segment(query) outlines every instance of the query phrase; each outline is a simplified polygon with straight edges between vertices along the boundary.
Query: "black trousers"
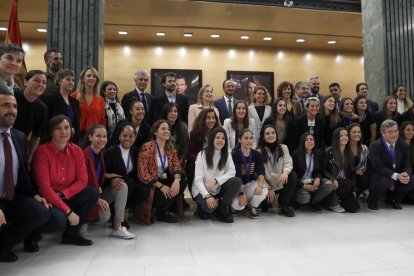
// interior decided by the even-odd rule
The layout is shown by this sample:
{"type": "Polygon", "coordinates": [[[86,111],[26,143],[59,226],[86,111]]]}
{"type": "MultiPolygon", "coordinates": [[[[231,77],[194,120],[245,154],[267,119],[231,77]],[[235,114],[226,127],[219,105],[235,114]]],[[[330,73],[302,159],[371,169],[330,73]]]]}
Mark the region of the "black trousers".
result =
{"type": "Polygon", "coordinates": [[[289,207],[291,206],[291,202],[296,190],[298,182],[298,178],[295,172],[291,171],[289,174],[287,182],[283,187],[282,189],[275,191],[279,195],[278,199],[279,203],[282,207],[289,207]]]}
{"type": "MultiPolygon", "coordinates": [[[[79,231],[81,225],[85,223],[88,216],[92,210],[96,205],[97,201],[99,197],[99,194],[96,188],[91,187],[87,187],[76,195],[70,199],[65,200],[65,202],[71,209],[74,212],[79,216],[79,224],[75,226],[71,226],[68,224],[66,232],[67,235],[77,235],[79,231]]],[[[58,210],[59,215],[55,217],[56,221],[54,223],[61,226],[67,223],[67,218],[63,211],[58,210]]]]}
{"type": "Polygon", "coordinates": [[[340,199],[340,205],[348,212],[352,212],[350,213],[356,212],[359,208],[360,207],[358,202],[353,193],[355,189],[353,182],[347,179],[343,178],[339,178],[337,179],[338,183],[338,187],[336,191],[335,189],[332,195],[334,198],[337,197],[340,199]]]}
{"type": "Polygon", "coordinates": [[[356,189],[357,195],[361,194],[363,191],[369,189],[370,185],[370,178],[369,173],[365,172],[362,176],[360,175],[356,175],[356,189]]]}
{"type": "MultiPolygon", "coordinates": [[[[184,191],[186,187],[186,182],[184,181],[180,181],[180,186],[178,195],[172,198],[166,198],[162,191],[160,189],[156,188],[155,188],[153,201],[152,208],[157,210],[157,214],[162,214],[166,213],[169,208],[176,200],[178,196],[181,196],[184,191]]],[[[168,174],[166,179],[159,179],[158,181],[164,185],[170,187],[171,187],[173,182],[175,181],[174,177],[168,174]]]]}
{"type": "MultiPolygon", "coordinates": [[[[221,199],[222,204],[227,205],[225,206],[230,206],[233,200],[233,199],[239,191],[241,185],[241,181],[240,179],[236,177],[232,177],[226,182],[221,185],[221,188],[219,193],[213,197],[217,198],[215,199],[221,199]]],[[[199,204],[203,211],[208,213],[212,213],[215,209],[210,209],[207,204],[206,199],[200,194],[199,194],[195,197],[195,201],[199,204]]]]}
{"type": "Polygon", "coordinates": [[[4,199],[0,199],[0,208],[3,212],[8,223],[0,229],[0,247],[10,249],[28,235],[40,228],[48,222],[50,215],[49,210],[42,204],[38,202],[33,198],[25,195],[16,194],[13,200],[8,202],[4,199]]]}
{"type": "MultiPolygon", "coordinates": [[[[375,175],[371,175],[370,191],[368,199],[368,203],[372,203],[377,204],[380,197],[384,194],[386,190],[388,190],[393,180],[387,177],[375,175]]],[[[404,197],[414,188],[414,182],[411,178],[409,184],[403,184],[398,181],[394,181],[395,190],[390,192],[390,199],[400,203],[404,197]]]]}

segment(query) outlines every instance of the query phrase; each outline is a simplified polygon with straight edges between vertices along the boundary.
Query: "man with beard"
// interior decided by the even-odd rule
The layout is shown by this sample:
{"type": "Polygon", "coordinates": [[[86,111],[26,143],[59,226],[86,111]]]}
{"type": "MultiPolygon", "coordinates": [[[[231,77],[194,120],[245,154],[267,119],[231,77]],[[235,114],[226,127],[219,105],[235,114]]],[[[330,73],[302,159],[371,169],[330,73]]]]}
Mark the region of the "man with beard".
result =
{"type": "Polygon", "coordinates": [[[27,168],[27,147],[25,134],[11,127],[15,121],[17,113],[17,103],[15,97],[6,86],[0,83],[0,262],[15,262],[19,258],[12,252],[12,248],[25,237],[24,251],[29,252],[37,252],[39,249],[37,243],[38,240],[27,240],[32,233],[47,223],[50,216],[49,210],[49,205],[44,198],[40,197],[31,182],[27,168]]]}
{"type": "Polygon", "coordinates": [[[42,97],[43,98],[47,96],[52,95],[59,92],[59,87],[55,82],[56,77],[62,68],[63,64],[63,61],[62,56],[59,50],[55,49],[50,49],[45,52],[44,56],[44,60],[46,64],[47,68],[46,73],[47,80],[46,89],[42,97]]]}
{"type": "Polygon", "coordinates": [[[0,83],[6,86],[11,93],[13,93],[15,84],[14,77],[17,73],[18,74],[23,63],[25,52],[20,46],[12,44],[2,44],[0,47],[0,83]]]}
{"type": "Polygon", "coordinates": [[[323,103],[324,97],[319,93],[320,91],[320,81],[319,76],[312,76],[310,77],[309,78],[309,96],[307,97],[316,97],[318,98],[320,103],[323,103]]]}
{"type": "Polygon", "coordinates": [[[215,101],[214,102],[215,107],[219,110],[219,118],[222,125],[224,124],[224,120],[232,116],[233,112],[233,108],[238,101],[234,98],[235,87],[235,83],[232,79],[228,79],[223,82],[223,86],[224,96],[221,98],[215,101]]]}
{"type": "Polygon", "coordinates": [[[169,72],[164,74],[161,80],[161,85],[166,90],[164,94],[154,99],[152,103],[150,112],[151,116],[151,123],[157,121],[160,117],[161,111],[165,105],[170,102],[173,102],[177,104],[179,108],[178,112],[184,122],[187,123],[187,117],[189,106],[186,96],[176,93],[176,74],[172,72],[169,72]]]}

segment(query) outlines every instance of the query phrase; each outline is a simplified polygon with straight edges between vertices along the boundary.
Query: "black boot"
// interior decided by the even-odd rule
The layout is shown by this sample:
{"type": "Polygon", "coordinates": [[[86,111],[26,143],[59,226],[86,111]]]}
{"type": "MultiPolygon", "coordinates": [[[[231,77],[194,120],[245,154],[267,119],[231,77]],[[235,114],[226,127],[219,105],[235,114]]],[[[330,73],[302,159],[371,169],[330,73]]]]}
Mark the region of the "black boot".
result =
{"type": "Polygon", "coordinates": [[[234,222],[233,218],[230,214],[228,208],[229,207],[222,202],[220,202],[220,204],[216,211],[216,213],[217,219],[223,222],[228,223],[232,223],[234,222]]]}
{"type": "Polygon", "coordinates": [[[200,205],[197,206],[198,214],[199,218],[202,220],[206,220],[210,219],[210,214],[206,212],[202,209],[200,205]]]}

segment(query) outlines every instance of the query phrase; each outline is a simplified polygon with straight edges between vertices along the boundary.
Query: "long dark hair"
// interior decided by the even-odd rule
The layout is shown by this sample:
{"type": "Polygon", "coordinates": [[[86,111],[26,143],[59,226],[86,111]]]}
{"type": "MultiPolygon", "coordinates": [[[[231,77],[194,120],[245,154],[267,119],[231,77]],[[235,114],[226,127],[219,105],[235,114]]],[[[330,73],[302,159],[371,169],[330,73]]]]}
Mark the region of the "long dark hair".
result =
{"type": "MultiPolygon", "coordinates": [[[[388,96],[386,97],[385,98],[382,106],[381,113],[383,114],[384,118],[387,118],[387,104],[390,100],[394,100],[398,105],[397,98],[394,96],[388,96]]],[[[392,114],[392,120],[395,120],[397,116],[398,112],[397,113],[398,106],[395,111],[392,114]]]]}
{"type": "MultiPolygon", "coordinates": [[[[316,140],[315,139],[314,135],[309,132],[305,132],[305,133],[301,135],[299,143],[299,146],[297,150],[298,150],[301,155],[306,155],[306,150],[305,145],[306,139],[308,136],[312,136],[314,140],[316,140]]],[[[314,146],[312,150],[312,153],[315,149],[315,143],[314,146]]]]}
{"type": "Polygon", "coordinates": [[[170,124],[171,130],[170,128],[171,135],[173,135],[176,141],[180,141],[182,132],[181,134],[180,128],[182,121],[180,115],[179,108],[178,104],[171,102],[166,104],[165,104],[161,112],[161,116],[160,119],[163,119],[168,121],[168,115],[170,111],[171,111],[173,107],[176,107],[178,116],[174,124],[170,124]]]}
{"type": "Polygon", "coordinates": [[[263,162],[266,163],[270,158],[267,153],[266,148],[267,147],[266,142],[264,138],[265,129],[268,128],[273,128],[276,134],[276,147],[274,151],[277,155],[279,159],[280,158],[284,156],[283,151],[281,146],[279,140],[276,128],[272,125],[270,124],[266,124],[261,128],[260,135],[258,142],[257,150],[258,148],[262,154],[263,158],[263,162]]]}
{"type": "Polygon", "coordinates": [[[245,105],[246,113],[244,118],[243,119],[243,128],[248,128],[249,126],[249,118],[248,107],[246,102],[242,100],[240,100],[234,105],[233,110],[231,121],[231,126],[233,129],[237,130],[237,118],[236,111],[239,104],[243,104],[245,105]]]}
{"type": "MultiPolygon", "coordinates": [[[[102,125],[96,124],[94,124],[88,129],[79,144],[79,146],[83,149],[84,149],[91,144],[90,139],[89,141],[89,136],[93,136],[95,133],[97,129],[105,129],[106,131],[106,127],[102,125]]],[[[109,137],[108,136],[107,139],[107,143],[109,139],[109,137]]]]}
{"type": "MultiPolygon", "coordinates": [[[[339,124],[340,120],[341,120],[340,115],[336,107],[336,105],[329,115],[330,121],[330,127],[333,128],[339,124]]],[[[330,95],[326,97],[325,97],[322,104],[321,103],[320,110],[321,118],[324,122],[324,126],[326,123],[326,116],[327,116],[324,105],[329,98],[334,98],[335,104],[336,104],[336,101],[334,97],[330,95]]]]}
{"type": "Polygon", "coordinates": [[[354,168],[354,163],[353,156],[352,152],[350,148],[349,137],[348,138],[348,142],[346,146],[345,147],[343,157],[340,150],[340,133],[341,131],[345,131],[348,133],[347,129],[343,127],[340,127],[334,130],[332,137],[332,145],[331,150],[334,157],[334,160],[336,164],[342,168],[348,168],[351,170],[355,169],[354,168]]]}
{"type": "Polygon", "coordinates": [[[205,151],[207,167],[210,169],[214,168],[213,167],[213,158],[215,149],[214,148],[214,141],[217,134],[218,133],[223,133],[224,135],[225,143],[223,147],[220,151],[221,154],[220,159],[218,165],[218,169],[220,170],[224,169],[227,163],[228,157],[228,143],[226,131],[221,127],[216,127],[218,128],[215,128],[209,133],[208,138],[208,144],[206,148],[203,150],[205,151]]]}
{"type": "MultiPolygon", "coordinates": [[[[280,101],[284,101],[287,106],[286,100],[282,97],[279,97],[275,99],[273,104],[272,107],[272,115],[271,115],[274,120],[275,124],[276,124],[277,119],[277,115],[279,114],[277,110],[277,106],[280,101]]],[[[285,121],[287,117],[287,108],[286,106],[286,111],[284,115],[283,113],[283,120],[285,121]]]]}
{"type": "Polygon", "coordinates": [[[213,113],[216,119],[216,122],[213,128],[213,129],[219,127],[220,127],[220,122],[218,117],[213,108],[206,108],[201,111],[195,120],[193,130],[191,131],[191,135],[195,135],[197,143],[199,143],[203,144],[204,142],[205,137],[207,134],[207,127],[206,129],[205,124],[206,118],[208,113],[213,113]]]}
{"type": "MultiPolygon", "coordinates": [[[[405,139],[404,134],[405,128],[410,125],[414,127],[414,122],[412,121],[406,121],[402,123],[399,128],[399,138],[404,140],[405,139]]],[[[414,144],[414,137],[410,142],[410,144],[414,144]]]]}
{"type": "Polygon", "coordinates": [[[356,127],[358,127],[360,129],[361,133],[361,138],[357,143],[357,151],[359,155],[362,149],[362,147],[363,135],[361,125],[358,123],[353,123],[351,124],[347,127],[347,129],[349,138],[349,142],[351,140],[350,135],[351,130],[356,127]]]}

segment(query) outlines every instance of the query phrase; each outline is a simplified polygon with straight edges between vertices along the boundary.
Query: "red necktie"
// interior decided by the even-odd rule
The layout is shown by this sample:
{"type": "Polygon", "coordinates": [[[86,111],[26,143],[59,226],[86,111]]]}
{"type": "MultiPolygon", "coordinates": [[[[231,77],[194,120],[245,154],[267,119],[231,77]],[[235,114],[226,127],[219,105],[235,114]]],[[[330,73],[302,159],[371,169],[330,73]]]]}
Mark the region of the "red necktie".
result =
{"type": "Polygon", "coordinates": [[[6,199],[10,201],[14,198],[15,190],[14,184],[13,169],[13,158],[11,146],[10,142],[8,138],[8,134],[5,132],[2,133],[3,137],[3,143],[5,162],[5,173],[6,195],[6,199]]]}

